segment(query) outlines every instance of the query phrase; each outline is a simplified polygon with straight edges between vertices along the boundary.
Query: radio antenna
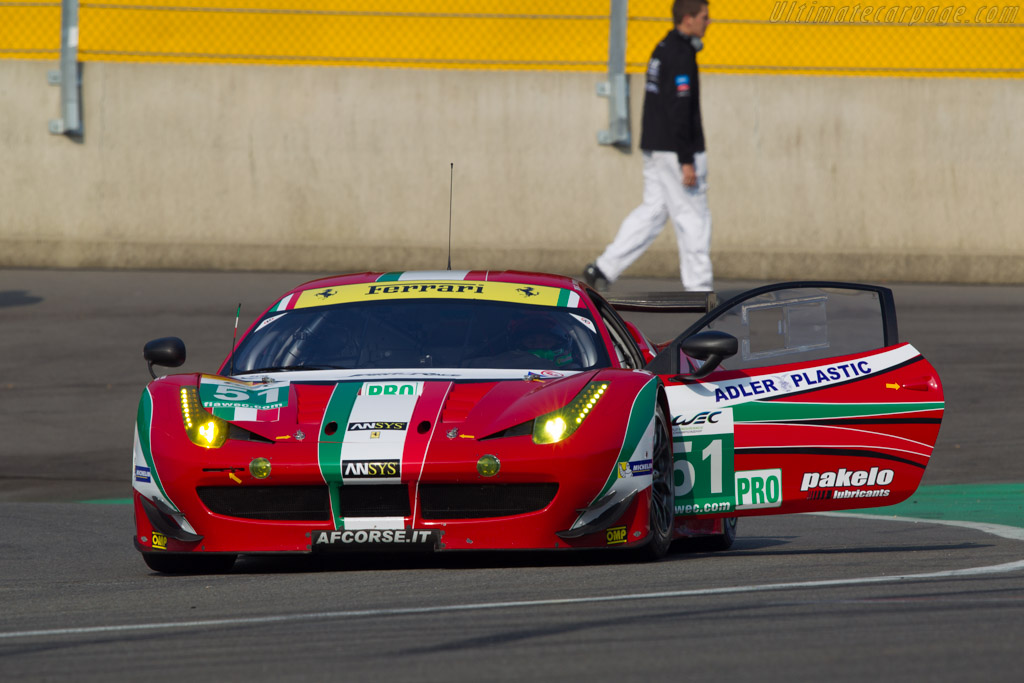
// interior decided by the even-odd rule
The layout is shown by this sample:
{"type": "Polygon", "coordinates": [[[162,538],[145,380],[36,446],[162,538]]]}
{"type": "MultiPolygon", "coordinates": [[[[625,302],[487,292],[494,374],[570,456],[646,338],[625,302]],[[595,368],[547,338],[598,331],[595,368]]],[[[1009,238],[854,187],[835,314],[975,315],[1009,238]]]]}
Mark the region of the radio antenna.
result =
{"type": "Polygon", "coordinates": [[[234,360],[234,355],[237,337],[237,332],[240,314],[241,303],[239,303],[236,312],[236,317],[233,336],[232,346],[229,358],[229,376],[234,374],[233,366],[234,360]]]}
{"type": "Polygon", "coordinates": [[[450,187],[449,210],[449,224],[448,247],[448,258],[447,269],[451,272],[451,243],[452,221],[452,208],[453,186],[454,164],[455,163],[451,162],[450,173],[450,187]]]}

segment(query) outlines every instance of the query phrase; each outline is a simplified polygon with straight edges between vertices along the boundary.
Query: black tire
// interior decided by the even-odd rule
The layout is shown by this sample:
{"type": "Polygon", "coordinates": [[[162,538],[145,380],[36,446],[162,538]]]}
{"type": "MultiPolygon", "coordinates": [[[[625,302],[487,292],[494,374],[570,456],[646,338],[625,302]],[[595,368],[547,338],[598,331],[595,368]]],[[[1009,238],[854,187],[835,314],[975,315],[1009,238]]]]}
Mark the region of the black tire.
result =
{"type": "Polygon", "coordinates": [[[738,521],[737,517],[723,519],[723,533],[712,536],[705,539],[705,546],[708,551],[724,551],[731,548],[736,538],[738,521]]]}
{"type": "Polygon", "coordinates": [[[649,522],[651,531],[648,542],[640,550],[640,558],[649,561],[659,560],[666,555],[672,542],[674,523],[674,486],[673,475],[674,461],[670,431],[662,409],[658,406],[655,417],[655,430],[652,460],[652,481],[649,510],[649,522]]]}
{"type": "Polygon", "coordinates": [[[232,554],[183,554],[143,553],[143,558],[148,567],[157,572],[171,574],[211,574],[224,573],[230,571],[234,564],[237,556],[232,554]]]}

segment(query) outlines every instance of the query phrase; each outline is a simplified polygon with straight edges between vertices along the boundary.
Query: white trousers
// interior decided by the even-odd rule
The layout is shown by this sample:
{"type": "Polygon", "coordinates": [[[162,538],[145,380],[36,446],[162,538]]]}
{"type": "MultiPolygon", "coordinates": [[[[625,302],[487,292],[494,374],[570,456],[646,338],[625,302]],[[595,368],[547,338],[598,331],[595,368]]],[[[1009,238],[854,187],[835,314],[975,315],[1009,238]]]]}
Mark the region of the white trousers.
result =
{"type": "Polygon", "coordinates": [[[685,291],[713,291],[713,276],[710,256],[711,218],[707,200],[707,158],[704,152],[696,154],[694,164],[697,177],[697,187],[683,186],[681,169],[676,152],[643,152],[643,170],[644,184],[642,204],[635,209],[624,219],[614,240],[596,260],[596,264],[611,283],[650,246],[663,229],[667,219],[671,218],[676,234],[679,253],[681,278],[685,291]]]}

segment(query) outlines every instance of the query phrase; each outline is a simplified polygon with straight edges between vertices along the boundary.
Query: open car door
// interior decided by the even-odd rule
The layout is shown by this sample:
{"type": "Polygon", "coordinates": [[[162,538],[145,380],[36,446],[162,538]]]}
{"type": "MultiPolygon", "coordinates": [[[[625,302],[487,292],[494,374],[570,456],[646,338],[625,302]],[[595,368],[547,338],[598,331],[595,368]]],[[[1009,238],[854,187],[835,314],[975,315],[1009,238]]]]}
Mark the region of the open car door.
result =
{"type": "Polygon", "coordinates": [[[885,287],[831,282],[797,282],[771,285],[748,291],[721,304],[666,346],[646,368],[663,377],[670,406],[675,457],[675,510],[677,517],[726,517],[875,507],[899,503],[917,489],[936,441],[943,412],[943,393],[937,372],[911,344],[899,344],[892,292],[885,287]]]}

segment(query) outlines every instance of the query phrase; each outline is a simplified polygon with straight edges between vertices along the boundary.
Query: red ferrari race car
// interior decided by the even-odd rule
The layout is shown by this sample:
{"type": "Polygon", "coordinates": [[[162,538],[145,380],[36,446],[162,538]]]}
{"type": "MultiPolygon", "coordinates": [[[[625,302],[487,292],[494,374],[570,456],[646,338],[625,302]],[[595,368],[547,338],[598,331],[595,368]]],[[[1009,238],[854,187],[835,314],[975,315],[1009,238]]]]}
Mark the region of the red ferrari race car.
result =
{"type": "MultiPolygon", "coordinates": [[[[913,346],[899,343],[892,292],[884,287],[826,282],[783,283],[753,289],[712,308],[713,294],[644,295],[608,300],[576,279],[533,272],[446,271],[349,274],[305,283],[273,303],[246,331],[216,374],[178,374],[155,378],[141,394],[134,441],[134,544],[152,570],[170,572],[226,571],[240,554],[625,548],[650,559],[661,558],[675,539],[700,535],[719,550],[731,546],[740,516],[874,507],[900,502],[915,492],[929,459],[943,415],[943,394],[937,373],[913,346]],[[706,314],[671,342],[654,345],[616,310],[697,310],[706,314]]],[[[184,343],[173,337],[148,342],[143,353],[150,365],[177,367],[185,361],[184,343]]]]}

